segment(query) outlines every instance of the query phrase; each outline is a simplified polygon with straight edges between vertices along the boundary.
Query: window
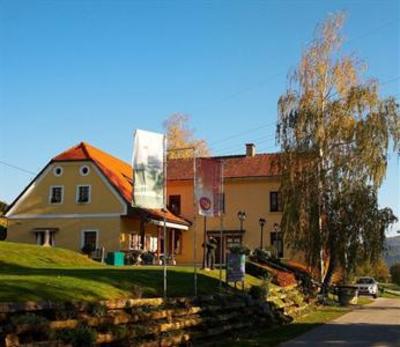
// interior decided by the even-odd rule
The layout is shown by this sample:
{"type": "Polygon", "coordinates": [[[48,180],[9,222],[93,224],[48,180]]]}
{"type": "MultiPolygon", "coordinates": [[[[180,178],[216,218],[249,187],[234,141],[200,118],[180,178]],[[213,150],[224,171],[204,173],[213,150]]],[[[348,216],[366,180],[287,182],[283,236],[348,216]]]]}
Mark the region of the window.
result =
{"type": "Polygon", "coordinates": [[[270,211],[273,212],[278,212],[282,211],[282,204],[281,193],[279,192],[270,192],[270,211]]]}
{"type": "Polygon", "coordinates": [[[78,203],[90,203],[90,194],[91,192],[90,185],[78,185],[77,188],[77,195],[76,199],[78,203]]]}
{"type": "Polygon", "coordinates": [[[173,214],[180,215],[181,213],[181,196],[179,195],[170,195],[169,198],[169,208],[173,214]]]}
{"type": "Polygon", "coordinates": [[[50,189],[50,195],[49,199],[51,204],[61,204],[63,200],[63,187],[61,186],[51,186],[50,189]]]}
{"type": "Polygon", "coordinates": [[[36,242],[37,245],[46,246],[54,246],[55,244],[55,235],[54,231],[46,230],[42,230],[44,231],[39,231],[35,232],[36,242]]]}
{"type": "Polygon", "coordinates": [[[53,169],[53,174],[58,177],[62,175],[63,171],[62,167],[58,166],[53,169]]]}
{"type": "Polygon", "coordinates": [[[129,236],[129,244],[128,246],[129,250],[139,250],[141,247],[140,239],[140,235],[136,233],[131,233],[129,236]]]}
{"type": "Polygon", "coordinates": [[[98,231],[96,230],[84,230],[83,232],[82,230],[81,248],[85,248],[89,246],[90,248],[94,250],[98,248],[98,231]]]}
{"type": "Polygon", "coordinates": [[[156,252],[157,250],[157,241],[158,241],[156,236],[146,235],[145,238],[145,245],[144,249],[151,252],[156,252]]]}
{"type": "Polygon", "coordinates": [[[86,165],[85,165],[81,167],[80,170],[80,174],[83,176],[87,176],[89,174],[90,170],[88,166],[86,165]]]}

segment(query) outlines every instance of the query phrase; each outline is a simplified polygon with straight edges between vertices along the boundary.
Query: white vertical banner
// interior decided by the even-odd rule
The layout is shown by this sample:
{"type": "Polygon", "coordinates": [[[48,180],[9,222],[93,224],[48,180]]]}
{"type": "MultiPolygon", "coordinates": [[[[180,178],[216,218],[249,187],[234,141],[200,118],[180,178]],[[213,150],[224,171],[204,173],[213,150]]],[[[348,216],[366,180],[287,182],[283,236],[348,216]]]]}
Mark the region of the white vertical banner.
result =
{"type": "Polygon", "coordinates": [[[132,192],[133,206],[136,207],[156,209],[161,209],[165,207],[165,196],[164,191],[165,179],[166,137],[162,134],[137,129],[134,134],[133,157],[132,163],[133,169],[133,188],[132,192]]]}
{"type": "Polygon", "coordinates": [[[222,176],[223,172],[222,161],[211,158],[198,158],[196,161],[196,188],[195,186],[198,210],[198,214],[207,217],[214,217],[219,216],[222,212],[222,206],[221,202],[222,194],[223,177],[222,176]]]}

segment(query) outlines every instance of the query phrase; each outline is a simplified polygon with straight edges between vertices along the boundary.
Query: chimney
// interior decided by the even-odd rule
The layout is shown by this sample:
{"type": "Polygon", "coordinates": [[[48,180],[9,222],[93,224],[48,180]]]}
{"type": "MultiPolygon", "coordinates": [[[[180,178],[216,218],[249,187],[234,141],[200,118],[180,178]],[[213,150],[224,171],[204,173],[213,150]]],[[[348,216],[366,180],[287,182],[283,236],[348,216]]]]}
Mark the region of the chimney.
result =
{"type": "Polygon", "coordinates": [[[254,157],[256,153],[255,146],[255,144],[253,143],[249,143],[247,144],[246,145],[246,156],[249,157],[254,157]]]}

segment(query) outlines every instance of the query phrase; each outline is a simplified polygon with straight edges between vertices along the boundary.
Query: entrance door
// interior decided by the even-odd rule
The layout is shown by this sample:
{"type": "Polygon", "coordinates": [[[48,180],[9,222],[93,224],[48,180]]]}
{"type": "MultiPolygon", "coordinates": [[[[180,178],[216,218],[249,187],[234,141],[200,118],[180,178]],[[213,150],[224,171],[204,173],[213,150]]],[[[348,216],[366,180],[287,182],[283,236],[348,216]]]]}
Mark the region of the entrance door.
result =
{"type": "Polygon", "coordinates": [[[224,235],[222,237],[222,242],[220,235],[212,234],[212,235],[217,241],[216,258],[215,263],[219,265],[220,263],[221,241],[222,243],[222,252],[223,250],[222,259],[222,264],[225,265],[226,261],[226,254],[229,250],[229,248],[233,246],[237,246],[242,244],[242,235],[234,235],[230,234],[224,235]]]}
{"type": "Polygon", "coordinates": [[[225,246],[225,238],[223,235],[222,240],[220,236],[214,236],[214,237],[217,241],[217,246],[215,255],[216,255],[215,263],[219,265],[221,262],[220,263],[221,257],[221,241],[222,241],[222,264],[225,264],[225,255],[226,251],[225,246]]]}
{"type": "Polygon", "coordinates": [[[274,247],[275,252],[277,252],[277,257],[282,258],[283,258],[283,246],[282,237],[281,233],[277,232],[271,232],[271,243],[270,243],[272,247],[274,247]]]}

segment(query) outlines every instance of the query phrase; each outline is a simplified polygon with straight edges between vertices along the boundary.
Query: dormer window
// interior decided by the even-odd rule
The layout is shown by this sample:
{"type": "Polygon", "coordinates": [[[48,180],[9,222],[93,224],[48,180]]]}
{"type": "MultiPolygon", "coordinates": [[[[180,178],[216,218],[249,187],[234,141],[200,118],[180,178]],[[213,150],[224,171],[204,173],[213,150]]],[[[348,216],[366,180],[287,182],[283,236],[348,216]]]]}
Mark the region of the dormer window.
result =
{"type": "Polygon", "coordinates": [[[78,186],[77,187],[77,203],[81,203],[82,204],[86,203],[90,203],[91,196],[90,195],[91,192],[90,185],[80,185],[78,186]]]}
{"type": "Polygon", "coordinates": [[[63,186],[51,186],[50,189],[49,200],[51,204],[61,204],[63,200],[63,186]]]}

